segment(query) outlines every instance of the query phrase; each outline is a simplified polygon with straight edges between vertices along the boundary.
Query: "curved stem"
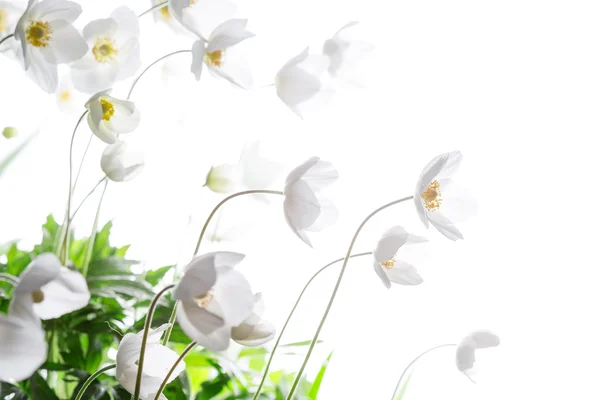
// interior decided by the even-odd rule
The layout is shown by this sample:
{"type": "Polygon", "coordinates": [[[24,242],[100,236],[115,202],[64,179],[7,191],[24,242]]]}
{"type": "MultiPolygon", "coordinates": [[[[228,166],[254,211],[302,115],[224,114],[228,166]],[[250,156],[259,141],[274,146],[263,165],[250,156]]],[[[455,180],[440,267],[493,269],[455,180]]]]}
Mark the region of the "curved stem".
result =
{"type": "Polygon", "coordinates": [[[109,370],[116,368],[116,364],[112,364],[102,368],[95,372],[86,380],[75,398],[75,400],[81,400],[86,390],[97,377],[103,373],[109,370]]]}
{"type": "Polygon", "coordinates": [[[92,132],[91,134],[85,149],[81,160],[79,165],[78,170],[76,177],[74,181],[72,190],[75,191],[82,169],[84,161],[90,147],[94,134],[92,132]]]}
{"type": "Polygon", "coordinates": [[[138,361],[138,368],[135,388],[134,395],[134,400],[138,400],[140,392],[141,387],[141,383],[145,354],[145,350],[148,336],[155,308],[161,296],[167,291],[173,288],[176,285],[172,284],[167,286],[157,293],[154,297],[150,305],[145,321],[141,347],[139,360],[138,361]]]}
{"type": "Polygon", "coordinates": [[[85,202],[95,191],[107,178],[105,177],[98,181],[97,183],[88,193],[80,203],[71,216],[71,220],[73,220],[78,212],[85,202]]]}
{"type": "Polygon", "coordinates": [[[161,57],[153,62],[147,67],[137,76],[132,84],[132,85],[127,96],[128,101],[129,100],[131,96],[133,91],[141,77],[153,66],[159,62],[173,55],[181,53],[191,53],[191,50],[180,50],[173,52],[161,57]]]}
{"type": "Polygon", "coordinates": [[[15,34],[10,34],[6,36],[0,40],[0,44],[1,46],[4,42],[5,41],[15,36],[13,35],[15,34]]]}
{"type": "Polygon", "coordinates": [[[175,370],[178,365],[185,357],[197,344],[196,342],[191,342],[184,350],[180,355],[171,368],[161,384],[155,396],[154,400],[159,400],[161,395],[169,380],[169,379],[175,370]]]}
{"type": "Polygon", "coordinates": [[[13,285],[14,286],[18,284],[19,283],[19,279],[16,277],[10,274],[6,273],[0,273],[0,281],[4,281],[9,283],[13,285]]]}
{"type": "Polygon", "coordinates": [[[138,18],[140,18],[145,15],[159,8],[161,8],[168,5],[168,3],[170,2],[166,1],[155,5],[154,6],[138,15],[138,18]]]}
{"type": "Polygon", "coordinates": [[[399,379],[395,389],[391,400],[394,400],[397,394],[400,387],[400,385],[404,377],[408,371],[411,367],[413,365],[422,357],[430,352],[440,348],[452,346],[457,346],[454,344],[444,344],[432,348],[422,353],[410,362],[403,372],[402,373],[399,379]]]}
{"type": "Polygon", "coordinates": [[[287,397],[287,400],[291,400],[294,392],[302,376],[304,370],[309,360],[322,328],[326,320],[336,296],[338,290],[341,284],[342,279],[355,242],[360,232],[364,226],[374,215],[387,208],[396,204],[412,199],[414,196],[409,196],[404,198],[391,202],[380,207],[368,215],[359,226],[352,239],[345,258],[337,281],[325,311],[313,338],[309,347],[308,352],[287,397]]]}
{"type": "Polygon", "coordinates": [[[96,234],[98,226],[100,211],[103,200],[109,181],[107,178],[98,204],[96,213],[92,229],[87,246],[86,252],[84,260],[82,267],[82,273],[84,277],[87,277],[88,267],[93,255],[93,252],[96,234]]]}
{"type": "MultiPolygon", "coordinates": [[[[305,292],[314,279],[329,267],[339,262],[344,260],[344,257],[338,259],[331,262],[323,267],[314,274],[305,285],[297,299],[284,324],[280,332],[272,350],[270,356],[268,360],[260,383],[252,400],[257,400],[266,379],[270,366],[275,354],[275,352],[290,321],[305,292]]],[[[363,252],[365,253],[352,254],[349,258],[364,256],[373,254],[371,252],[363,252]]]]}

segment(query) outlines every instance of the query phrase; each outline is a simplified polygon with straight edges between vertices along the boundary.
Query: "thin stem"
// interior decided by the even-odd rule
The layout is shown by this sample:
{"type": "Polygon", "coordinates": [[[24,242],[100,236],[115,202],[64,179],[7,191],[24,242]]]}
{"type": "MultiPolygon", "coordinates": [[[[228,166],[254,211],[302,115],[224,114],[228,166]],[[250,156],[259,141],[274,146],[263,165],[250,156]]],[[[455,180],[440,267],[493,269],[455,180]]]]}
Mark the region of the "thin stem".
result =
{"type": "Polygon", "coordinates": [[[112,364],[107,366],[106,366],[93,373],[84,383],[80,389],[76,397],[75,396],[75,400],[81,400],[86,390],[93,382],[98,376],[109,370],[116,368],[116,364],[112,364]]]}
{"type": "MultiPolygon", "coordinates": [[[[259,385],[253,398],[253,400],[257,400],[265,381],[269,371],[270,366],[275,354],[275,352],[290,321],[305,292],[314,279],[329,267],[339,262],[344,260],[344,257],[338,259],[331,262],[323,267],[314,274],[305,285],[297,299],[284,324],[280,332],[272,350],[264,371],[261,381],[259,385]]],[[[350,258],[358,257],[362,256],[371,255],[373,252],[365,252],[351,255],[350,258]]]]}
{"type": "Polygon", "coordinates": [[[191,342],[184,350],[175,362],[164,379],[155,396],[154,400],[159,400],[161,395],[169,380],[169,379],[175,370],[178,365],[185,357],[197,344],[196,342],[191,342]]]}
{"type": "Polygon", "coordinates": [[[454,344],[444,344],[432,348],[422,353],[421,354],[411,361],[402,373],[399,379],[395,389],[392,397],[391,400],[394,400],[399,390],[402,381],[404,377],[410,368],[422,357],[430,352],[440,348],[452,346],[457,346],[454,344]]]}
{"type": "Polygon", "coordinates": [[[89,192],[80,203],[73,213],[71,217],[71,220],[73,220],[78,212],[85,202],[95,191],[95,190],[108,178],[104,177],[102,179],[97,182],[97,183],[89,192]]]}
{"type": "Polygon", "coordinates": [[[173,55],[181,53],[191,53],[191,50],[179,50],[174,52],[173,52],[161,57],[155,61],[153,62],[147,67],[137,76],[132,84],[132,85],[127,96],[128,101],[129,100],[131,96],[133,91],[141,77],[153,66],[159,62],[173,55]]]}
{"type": "Polygon", "coordinates": [[[75,135],[79,126],[86,115],[87,115],[88,111],[86,110],[81,116],[78,121],[73,131],[70,143],[69,158],[69,187],[67,207],[66,216],[66,227],[65,232],[64,247],[61,260],[62,264],[65,266],[68,258],[69,236],[70,215],[72,195],[72,183],[73,173],[72,169],[73,159],[73,147],[75,135]]]}
{"type": "Polygon", "coordinates": [[[380,207],[368,215],[359,226],[352,239],[345,258],[337,281],[325,311],[313,338],[309,347],[308,352],[287,397],[287,400],[291,400],[302,376],[304,370],[309,360],[322,328],[324,325],[333,303],[345,272],[346,267],[356,240],[360,232],[364,226],[374,215],[387,208],[396,204],[412,199],[414,196],[409,196],[404,198],[391,202],[380,207]]]}
{"type": "Polygon", "coordinates": [[[89,238],[85,256],[84,261],[82,267],[82,273],[85,278],[87,275],[89,264],[93,255],[93,251],[98,224],[101,207],[106,191],[109,182],[106,178],[105,183],[98,205],[91,233],[89,238]]]}
{"type": "Polygon", "coordinates": [[[168,285],[156,294],[153,299],[150,305],[145,321],[141,347],[139,360],[138,363],[138,368],[135,388],[134,395],[134,400],[138,400],[140,392],[144,360],[145,356],[145,351],[147,340],[153,317],[154,311],[159,300],[162,295],[166,292],[174,287],[176,285],[172,284],[168,285]]]}
{"type": "Polygon", "coordinates": [[[163,346],[167,346],[168,343],[172,332],[177,314],[177,306],[175,305],[171,313],[169,320],[169,324],[170,324],[166,331],[164,336],[162,342],[161,342],[163,346]]]}
{"type": "Polygon", "coordinates": [[[7,282],[13,285],[14,286],[18,284],[19,283],[19,279],[16,277],[10,274],[4,273],[0,273],[0,280],[7,282]]]}
{"type": "Polygon", "coordinates": [[[91,134],[85,149],[81,160],[79,165],[78,170],[76,177],[74,181],[72,190],[75,191],[82,169],[84,161],[90,147],[94,134],[92,132],[91,134]]]}
{"type": "Polygon", "coordinates": [[[0,44],[1,46],[4,42],[5,41],[15,36],[13,35],[15,34],[10,34],[6,36],[0,40],[0,44]]]}
{"type": "Polygon", "coordinates": [[[161,3],[154,5],[154,6],[138,15],[138,18],[140,18],[145,15],[159,8],[162,8],[163,6],[167,6],[169,2],[167,1],[161,3]]]}

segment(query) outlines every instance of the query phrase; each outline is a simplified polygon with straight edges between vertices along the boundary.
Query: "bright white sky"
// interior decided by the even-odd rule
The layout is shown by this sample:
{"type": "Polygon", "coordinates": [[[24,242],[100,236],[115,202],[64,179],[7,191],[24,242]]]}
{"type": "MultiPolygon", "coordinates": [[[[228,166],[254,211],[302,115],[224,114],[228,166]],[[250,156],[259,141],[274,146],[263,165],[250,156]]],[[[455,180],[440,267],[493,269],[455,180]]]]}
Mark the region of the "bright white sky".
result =
{"type": "MultiPolygon", "coordinates": [[[[258,86],[269,84],[278,67],[309,44],[317,51],[322,42],[348,21],[361,20],[360,37],[377,46],[366,70],[366,89],[345,93],[329,108],[302,121],[278,101],[271,87],[246,93],[206,74],[198,84],[188,72],[190,55],[176,55],[167,66],[183,76],[169,79],[160,65],[142,79],[133,97],[143,116],[136,138],[146,149],[147,167],[134,183],[109,185],[100,221],[114,220],[115,242],[133,244],[131,256],[144,260],[149,268],[189,259],[201,224],[220,197],[201,188],[210,165],[237,161],[245,141],[262,139],[266,156],[283,163],[282,174],[313,154],[334,162],[342,176],[331,193],[340,210],[339,224],[315,237],[316,250],[309,249],[290,232],[284,222],[278,197],[268,207],[242,200],[229,204],[222,228],[255,221],[253,232],[232,243],[206,244],[205,250],[220,248],[247,253],[242,269],[266,299],[269,318],[280,327],[305,281],[321,266],[344,254],[356,227],[370,211],[389,201],[412,194],[420,170],[436,154],[457,149],[465,154],[458,179],[478,197],[479,213],[461,226],[466,240],[453,244],[434,231],[425,232],[410,202],[385,211],[367,225],[356,245],[356,251],[371,251],[381,232],[394,224],[430,238],[427,260],[416,264],[426,281],[422,286],[383,288],[367,258],[352,262],[322,336],[327,341],[311,360],[312,374],[332,348],[335,352],[322,389],[322,399],[389,399],[401,370],[419,353],[438,344],[455,342],[473,329],[491,329],[501,337],[502,346],[483,355],[477,386],[455,370],[452,350],[442,350],[420,361],[405,399],[598,399],[600,329],[595,318],[600,300],[596,231],[600,218],[595,202],[600,194],[594,178],[600,85],[598,2],[588,1],[508,0],[500,3],[469,0],[411,2],[319,0],[292,1],[259,0],[239,5],[240,15],[249,18],[249,29],[258,35],[247,47],[258,86]],[[192,225],[186,230],[189,214],[193,215],[192,225]]],[[[28,151],[1,180],[0,239],[38,240],[40,224],[48,213],[62,214],[67,195],[68,141],[78,114],[58,114],[53,96],[45,95],[24,76],[15,62],[1,57],[0,126],[19,126],[23,136],[41,127],[41,134],[28,151]]],[[[284,341],[309,340],[317,325],[336,277],[330,271],[313,289],[284,341]]],[[[170,51],[189,48],[191,39],[177,36],[147,15],[141,22],[143,66],[170,51]]],[[[95,18],[105,18],[121,1],[80,1],[84,9],[78,27],[95,18]]],[[[95,140],[83,177],[80,196],[101,177],[98,160],[103,146],[95,140]]],[[[75,224],[80,235],[91,229],[97,196],[82,211],[75,224]]],[[[88,136],[87,127],[79,133],[75,155],[79,158],[88,136]]],[[[150,6],[148,1],[135,0],[128,3],[138,13],[150,6]]],[[[128,83],[115,87],[115,94],[125,94],[128,83]]],[[[300,358],[285,363],[298,369],[300,358]]],[[[13,144],[1,141],[2,154],[13,144]]]]}

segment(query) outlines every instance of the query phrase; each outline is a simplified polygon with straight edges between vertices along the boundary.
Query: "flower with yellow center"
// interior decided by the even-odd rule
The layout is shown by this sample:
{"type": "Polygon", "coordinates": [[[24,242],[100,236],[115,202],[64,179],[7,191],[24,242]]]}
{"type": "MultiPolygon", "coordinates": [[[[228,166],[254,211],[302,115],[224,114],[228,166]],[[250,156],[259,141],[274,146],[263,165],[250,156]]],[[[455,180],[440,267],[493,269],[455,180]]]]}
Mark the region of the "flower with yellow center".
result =
{"type": "Polygon", "coordinates": [[[409,258],[414,251],[405,246],[415,244],[426,242],[426,238],[410,234],[405,229],[400,226],[394,226],[383,233],[373,253],[374,257],[374,270],[387,288],[390,288],[392,282],[404,285],[417,285],[423,282],[423,280],[415,268],[410,264],[403,260],[396,259],[401,254],[403,259],[407,254],[409,258]]]}
{"type": "Polygon", "coordinates": [[[96,42],[92,49],[92,53],[95,59],[99,63],[104,63],[112,61],[116,61],[115,60],[118,54],[118,50],[116,46],[115,40],[109,37],[101,37],[96,39],[96,42]]]}
{"type": "Polygon", "coordinates": [[[466,192],[456,185],[452,177],[458,169],[462,160],[461,152],[455,151],[450,153],[444,153],[434,158],[423,170],[418,180],[414,196],[414,200],[418,215],[427,228],[430,222],[438,231],[451,240],[463,239],[463,234],[454,226],[454,221],[464,220],[474,212],[476,208],[474,203],[466,192]]]}
{"type": "Polygon", "coordinates": [[[129,133],[135,130],[139,126],[140,114],[133,102],[118,99],[110,96],[110,90],[97,93],[88,100],[85,106],[89,111],[88,116],[88,123],[92,131],[98,138],[106,143],[111,144],[116,142],[119,135],[129,133]]]}
{"type": "Polygon", "coordinates": [[[30,21],[25,33],[28,43],[36,47],[46,48],[50,42],[52,35],[52,29],[48,22],[38,21],[30,21]]]}
{"type": "MultiPolygon", "coordinates": [[[[207,38],[216,27],[233,17],[237,10],[237,6],[229,0],[170,0],[168,5],[169,9],[169,14],[174,20],[168,20],[162,16],[158,16],[167,23],[178,32],[183,28],[188,32],[200,38],[207,38]]],[[[163,0],[153,0],[153,4],[158,4],[163,0]]]]}

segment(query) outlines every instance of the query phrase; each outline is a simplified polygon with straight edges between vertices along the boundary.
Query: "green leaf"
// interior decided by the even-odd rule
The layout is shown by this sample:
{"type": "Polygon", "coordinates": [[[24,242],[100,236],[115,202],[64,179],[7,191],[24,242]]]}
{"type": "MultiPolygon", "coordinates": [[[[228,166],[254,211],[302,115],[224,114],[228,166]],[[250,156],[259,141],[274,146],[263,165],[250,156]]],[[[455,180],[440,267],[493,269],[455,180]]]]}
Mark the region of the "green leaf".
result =
{"type": "Polygon", "coordinates": [[[173,268],[175,266],[171,265],[170,266],[166,266],[159,268],[155,270],[146,272],[145,279],[148,282],[153,286],[156,286],[163,278],[167,272],[173,268]]]}
{"type": "Polygon", "coordinates": [[[37,135],[37,131],[36,133],[31,135],[24,140],[19,144],[0,161],[0,177],[4,173],[6,169],[10,166],[17,157],[27,146],[37,135]]]}
{"type": "MultiPolygon", "coordinates": [[[[307,340],[305,341],[295,342],[287,344],[281,345],[278,347],[292,347],[307,346],[311,344],[311,340],[307,340]]],[[[319,340],[315,343],[318,344],[323,343],[323,341],[321,340],[319,340]]]]}
{"type": "Polygon", "coordinates": [[[221,373],[211,380],[203,382],[201,385],[201,391],[196,395],[196,400],[208,400],[212,399],[221,393],[225,389],[226,389],[231,379],[229,375],[221,373]]]}
{"type": "Polygon", "coordinates": [[[327,358],[323,363],[308,394],[308,398],[312,400],[316,400],[319,390],[330,360],[332,356],[333,352],[331,352],[327,358]]]}
{"type": "Polygon", "coordinates": [[[14,385],[4,382],[0,381],[0,399],[5,399],[12,395],[11,400],[28,400],[29,397],[27,393],[23,391],[18,387],[14,385]]]}
{"type": "Polygon", "coordinates": [[[48,385],[44,378],[39,375],[39,373],[35,373],[30,379],[30,387],[33,400],[60,400],[48,385]]]}

